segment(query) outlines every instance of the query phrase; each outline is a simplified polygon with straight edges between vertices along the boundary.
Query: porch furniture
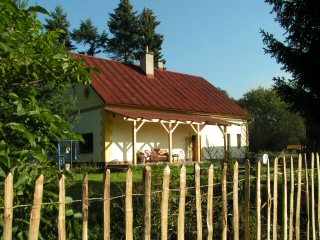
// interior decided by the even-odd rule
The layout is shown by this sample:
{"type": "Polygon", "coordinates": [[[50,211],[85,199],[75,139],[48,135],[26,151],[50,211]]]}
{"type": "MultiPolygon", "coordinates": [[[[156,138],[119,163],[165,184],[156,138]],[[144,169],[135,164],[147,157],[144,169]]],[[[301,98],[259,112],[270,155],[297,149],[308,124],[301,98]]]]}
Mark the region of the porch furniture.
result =
{"type": "Polygon", "coordinates": [[[145,150],[144,152],[146,157],[145,158],[146,163],[147,162],[151,160],[151,151],[150,150],[145,150]]]}
{"type": "Polygon", "coordinates": [[[150,161],[167,161],[168,159],[168,151],[167,149],[154,148],[151,152],[150,161]]]}
{"type": "Polygon", "coordinates": [[[175,159],[175,157],[178,163],[179,160],[179,154],[172,154],[172,159],[174,163],[175,159]]]}

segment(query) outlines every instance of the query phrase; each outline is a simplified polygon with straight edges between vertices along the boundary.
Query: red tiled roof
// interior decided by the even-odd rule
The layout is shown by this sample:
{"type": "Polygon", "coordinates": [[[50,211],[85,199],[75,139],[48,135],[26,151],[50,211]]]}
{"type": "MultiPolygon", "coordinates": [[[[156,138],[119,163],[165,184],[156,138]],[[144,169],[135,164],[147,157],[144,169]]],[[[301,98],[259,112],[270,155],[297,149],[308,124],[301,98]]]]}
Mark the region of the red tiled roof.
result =
{"type": "Polygon", "coordinates": [[[114,108],[110,107],[112,108],[105,108],[108,110],[114,113],[118,114],[122,116],[127,117],[134,119],[142,118],[143,119],[150,120],[155,119],[164,120],[168,121],[173,120],[184,122],[188,122],[189,121],[197,123],[205,123],[209,125],[220,125],[229,126],[233,124],[235,124],[223,120],[210,117],[196,115],[188,114],[167,113],[150,111],[137,110],[129,109],[114,108]]]}
{"type": "Polygon", "coordinates": [[[92,86],[104,100],[107,105],[119,105],[140,107],[185,112],[225,115],[238,116],[248,118],[248,113],[233,101],[207,81],[204,78],[155,68],[153,79],[147,77],[142,71],[139,66],[123,63],[116,61],[103,59],[86,55],[76,54],[80,58],[85,59],[86,63],[90,66],[99,68],[101,72],[92,74],[92,86]]]}

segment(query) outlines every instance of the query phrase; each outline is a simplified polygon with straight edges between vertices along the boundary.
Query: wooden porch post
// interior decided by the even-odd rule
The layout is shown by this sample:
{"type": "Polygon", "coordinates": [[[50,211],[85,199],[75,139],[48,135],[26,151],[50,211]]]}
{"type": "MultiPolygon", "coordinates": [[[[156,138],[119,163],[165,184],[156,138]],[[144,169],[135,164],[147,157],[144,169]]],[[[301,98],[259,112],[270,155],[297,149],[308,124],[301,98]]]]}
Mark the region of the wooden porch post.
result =
{"type": "Polygon", "coordinates": [[[178,126],[179,124],[179,122],[176,122],[173,126],[171,122],[168,123],[168,127],[162,122],[160,122],[160,123],[166,131],[168,134],[168,159],[171,164],[172,162],[172,152],[173,144],[172,137],[173,133],[178,126]]]}
{"type": "Polygon", "coordinates": [[[224,154],[226,158],[227,153],[229,149],[228,150],[227,139],[227,126],[224,126],[223,130],[224,140],[224,154]]]}
{"type": "Polygon", "coordinates": [[[222,126],[220,125],[218,125],[219,128],[223,135],[224,143],[224,156],[226,156],[228,151],[227,138],[227,126],[224,126],[222,130],[222,126]]]}
{"type": "Polygon", "coordinates": [[[201,160],[201,137],[200,124],[197,124],[197,129],[196,127],[197,131],[197,162],[200,162],[201,160]]]}
{"type": "Polygon", "coordinates": [[[133,153],[132,151],[133,157],[133,164],[135,164],[136,166],[137,163],[136,148],[137,132],[136,121],[135,119],[132,123],[132,149],[133,153]]]}
{"type": "Polygon", "coordinates": [[[173,134],[172,124],[173,123],[169,122],[168,131],[169,129],[168,134],[168,139],[169,151],[168,155],[169,153],[168,160],[169,158],[169,163],[172,163],[172,132],[173,134]]]}

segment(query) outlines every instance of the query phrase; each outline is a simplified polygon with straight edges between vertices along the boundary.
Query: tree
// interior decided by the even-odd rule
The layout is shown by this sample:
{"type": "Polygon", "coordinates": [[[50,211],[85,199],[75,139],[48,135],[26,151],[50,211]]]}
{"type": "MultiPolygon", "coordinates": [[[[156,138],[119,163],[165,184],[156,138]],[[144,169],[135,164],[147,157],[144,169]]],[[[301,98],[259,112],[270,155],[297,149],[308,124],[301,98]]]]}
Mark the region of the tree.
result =
{"type": "MultiPolygon", "coordinates": [[[[43,92],[43,86],[50,85],[50,89],[62,90],[72,83],[89,83],[90,69],[86,68],[84,63],[69,55],[65,46],[56,44],[59,38],[59,33],[52,31],[44,32],[41,22],[36,19],[36,12],[47,13],[45,9],[38,6],[27,7],[23,3],[20,7],[13,0],[1,0],[0,5],[0,106],[0,194],[3,197],[3,179],[10,171],[14,178],[14,203],[18,205],[32,203],[35,180],[41,173],[45,174],[45,190],[43,200],[47,202],[57,202],[58,196],[53,192],[57,185],[57,180],[59,172],[48,159],[49,154],[55,151],[55,142],[70,137],[80,139],[72,131],[71,125],[58,115],[54,113],[41,96],[43,92]]],[[[57,212],[57,205],[43,206],[41,226],[41,232],[46,234],[46,239],[54,239],[56,221],[54,216],[57,212]]],[[[13,239],[27,239],[28,225],[29,212],[22,208],[14,208],[14,224],[20,227],[13,229],[13,239]]],[[[3,199],[0,199],[0,205],[3,206],[3,199]]],[[[70,228],[70,233],[75,230],[70,228]]]]}
{"type": "MultiPolygon", "coordinates": [[[[62,89],[59,85],[58,89],[55,84],[45,82],[44,84],[39,82],[38,90],[38,94],[37,99],[44,105],[50,108],[53,113],[58,115],[65,120],[71,123],[73,123],[78,120],[78,114],[75,110],[76,102],[75,98],[67,94],[70,84],[66,81],[65,85],[62,89]]],[[[45,20],[47,24],[44,25],[47,31],[55,31],[59,36],[56,41],[60,45],[66,46],[68,50],[75,49],[71,42],[69,29],[70,25],[69,21],[67,19],[67,14],[60,5],[57,5],[54,11],[50,12],[50,18],[46,18],[45,20]]]]}
{"type": "Polygon", "coordinates": [[[289,79],[277,77],[274,78],[275,84],[275,88],[281,98],[288,103],[291,109],[300,113],[305,117],[307,126],[307,135],[309,148],[319,149],[320,143],[320,125],[316,113],[320,108],[320,74],[319,70],[320,64],[320,17],[318,4],[318,0],[293,0],[289,1],[281,0],[266,0],[272,7],[272,12],[276,15],[275,19],[285,31],[285,39],[283,42],[276,39],[274,35],[262,30],[262,35],[265,46],[266,44],[265,52],[269,54],[274,58],[282,65],[282,69],[291,75],[289,79]]]}
{"type": "Polygon", "coordinates": [[[282,101],[274,90],[265,89],[260,87],[260,88],[249,91],[237,102],[248,111],[252,118],[252,119],[249,123],[249,130],[250,150],[256,152],[260,150],[278,151],[290,144],[305,144],[305,127],[303,119],[298,114],[290,112],[286,103],[282,101]]]}
{"type": "Polygon", "coordinates": [[[71,42],[69,29],[70,25],[69,21],[67,19],[67,14],[63,9],[61,5],[56,5],[55,10],[50,13],[50,18],[45,18],[46,24],[44,24],[46,30],[51,31],[56,30],[54,31],[59,31],[60,35],[58,39],[58,44],[65,44],[66,47],[71,51],[74,47],[71,42]]]}
{"type": "Polygon", "coordinates": [[[99,53],[104,49],[106,48],[107,36],[107,34],[104,30],[100,35],[96,26],[94,26],[90,18],[83,21],[81,21],[80,26],[78,29],[74,29],[71,35],[73,40],[77,42],[78,44],[81,43],[86,46],[87,45],[90,47],[84,52],[79,52],[81,53],[85,53],[92,56],[99,53]]]}
{"type": "Polygon", "coordinates": [[[233,100],[234,100],[229,94],[227,91],[228,90],[223,89],[219,87],[216,88],[229,98],[233,100]]]}
{"type": "Polygon", "coordinates": [[[141,56],[146,50],[146,46],[154,55],[154,61],[156,62],[160,60],[164,60],[161,58],[163,57],[161,52],[162,48],[163,39],[163,35],[156,33],[156,28],[160,23],[161,22],[157,21],[156,17],[151,9],[145,8],[144,8],[138,19],[139,21],[139,28],[140,40],[139,47],[138,56],[141,56]]]}
{"type": "Polygon", "coordinates": [[[117,8],[114,9],[114,13],[110,13],[110,18],[108,22],[109,31],[113,35],[107,42],[107,52],[110,53],[112,58],[118,60],[126,62],[134,62],[135,58],[139,44],[139,34],[137,14],[134,10],[129,0],[121,0],[117,8]]]}

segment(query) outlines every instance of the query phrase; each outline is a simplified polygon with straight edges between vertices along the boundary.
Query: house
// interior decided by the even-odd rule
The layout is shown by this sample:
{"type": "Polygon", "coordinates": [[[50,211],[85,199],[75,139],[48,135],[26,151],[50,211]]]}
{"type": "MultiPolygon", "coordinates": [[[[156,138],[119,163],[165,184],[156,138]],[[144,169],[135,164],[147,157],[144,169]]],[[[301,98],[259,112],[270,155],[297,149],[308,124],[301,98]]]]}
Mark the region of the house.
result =
{"type": "Polygon", "coordinates": [[[153,55],[147,53],[141,58],[140,66],[75,53],[74,56],[85,60],[88,65],[100,68],[100,73],[92,73],[92,84],[85,86],[73,86],[72,93],[77,96],[81,117],[80,121],[74,126],[74,130],[83,136],[85,143],[80,143],[78,147],[77,162],[104,162],[137,163],[137,152],[142,151],[149,155],[151,153],[159,156],[164,153],[167,161],[191,160],[196,161],[203,159],[221,159],[228,150],[235,157],[244,158],[248,145],[248,113],[202,77],[169,71],[163,68],[163,64],[159,63],[154,66],[153,55]]]}

